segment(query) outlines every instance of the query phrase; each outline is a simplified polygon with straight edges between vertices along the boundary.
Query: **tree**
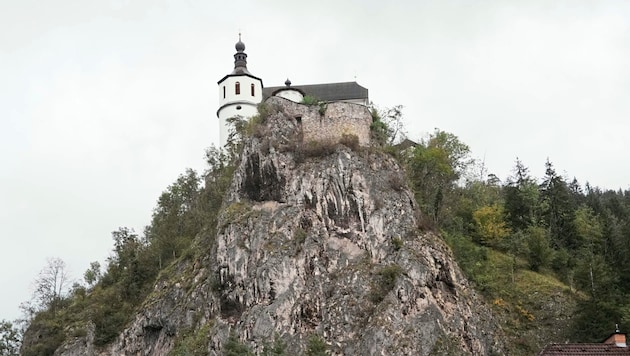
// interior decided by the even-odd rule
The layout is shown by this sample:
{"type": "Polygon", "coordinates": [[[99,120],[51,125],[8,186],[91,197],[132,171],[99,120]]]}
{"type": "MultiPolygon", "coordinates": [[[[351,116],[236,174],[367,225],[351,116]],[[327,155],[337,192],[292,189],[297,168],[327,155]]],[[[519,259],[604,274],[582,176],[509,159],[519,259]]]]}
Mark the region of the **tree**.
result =
{"type": "Polygon", "coordinates": [[[2,320],[0,323],[0,356],[18,356],[21,342],[21,337],[20,332],[10,321],[2,320]]]}
{"type": "Polygon", "coordinates": [[[185,173],[179,176],[177,180],[162,193],[154,210],[151,225],[144,230],[147,239],[155,250],[157,254],[158,264],[161,269],[164,263],[177,257],[189,244],[202,227],[202,212],[199,208],[200,184],[201,179],[193,169],[187,169],[185,173]]]}
{"type": "Polygon", "coordinates": [[[35,288],[34,297],[41,309],[49,309],[54,314],[58,308],[69,286],[68,276],[65,262],[58,258],[51,258],[47,260],[47,264],[40,272],[35,281],[35,288]]]}
{"type": "Polygon", "coordinates": [[[510,229],[505,225],[503,207],[498,204],[488,206],[484,206],[473,212],[473,218],[478,236],[479,236],[483,244],[496,246],[501,240],[510,234],[510,229]]]}
{"type": "Polygon", "coordinates": [[[557,249],[563,247],[567,247],[574,250],[577,247],[574,238],[574,233],[572,224],[575,208],[571,193],[567,184],[563,178],[556,173],[551,162],[547,159],[545,177],[540,186],[541,194],[541,211],[544,222],[549,229],[552,246],[557,249]]]}
{"type": "Polygon", "coordinates": [[[522,162],[517,158],[513,176],[509,177],[506,185],[503,190],[505,203],[504,204],[506,216],[509,225],[515,230],[525,230],[535,222],[539,194],[538,193],[538,186],[533,178],[530,177],[528,168],[524,166],[522,162]]]}
{"type": "Polygon", "coordinates": [[[100,279],[102,275],[101,272],[101,267],[99,262],[98,261],[94,261],[90,263],[90,268],[84,272],[84,279],[86,283],[87,283],[89,287],[93,287],[100,279]]]}
{"type": "Polygon", "coordinates": [[[592,210],[586,206],[582,206],[575,211],[574,224],[579,244],[582,248],[586,256],[584,268],[588,270],[588,279],[590,282],[590,289],[592,294],[595,295],[595,277],[594,266],[596,262],[596,253],[598,253],[600,249],[602,238],[602,226],[592,210]]]}
{"type": "Polygon", "coordinates": [[[538,226],[530,226],[526,232],[526,242],[528,249],[528,258],[529,266],[532,271],[538,271],[542,268],[548,266],[553,251],[549,244],[549,239],[547,231],[543,228],[538,226]]]}
{"type": "Polygon", "coordinates": [[[460,141],[455,135],[436,129],[434,133],[415,147],[407,163],[410,179],[416,194],[416,199],[423,210],[433,218],[435,222],[439,223],[445,209],[452,198],[451,194],[456,183],[463,176],[473,160],[469,158],[469,147],[460,141]]]}
{"type": "Polygon", "coordinates": [[[382,144],[391,145],[405,138],[406,134],[402,118],[402,112],[403,106],[399,105],[389,108],[379,108],[373,105],[372,104],[371,111],[373,121],[371,127],[371,129],[377,142],[382,144]]]}

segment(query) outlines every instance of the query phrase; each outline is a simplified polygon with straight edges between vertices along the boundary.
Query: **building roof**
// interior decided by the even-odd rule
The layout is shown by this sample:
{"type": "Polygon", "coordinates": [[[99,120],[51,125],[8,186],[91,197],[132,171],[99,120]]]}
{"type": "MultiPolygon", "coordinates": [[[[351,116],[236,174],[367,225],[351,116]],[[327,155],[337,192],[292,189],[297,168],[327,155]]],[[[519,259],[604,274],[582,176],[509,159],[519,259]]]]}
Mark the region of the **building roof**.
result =
{"type": "Polygon", "coordinates": [[[266,99],[272,96],[277,92],[284,89],[296,89],[302,92],[306,95],[311,96],[324,101],[334,101],[358,99],[368,99],[368,89],[361,86],[355,82],[343,82],[339,83],[332,83],[308,85],[304,85],[269,87],[263,89],[263,99],[266,99]]]}
{"type": "Polygon", "coordinates": [[[550,344],[538,355],[543,356],[587,356],[608,355],[612,356],[617,355],[621,355],[630,356],[630,348],[626,347],[619,347],[614,344],[596,343],[578,343],[576,344],[550,344]]]}
{"type": "Polygon", "coordinates": [[[247,76],[258,80],[262,83],[261,79],[253,75],[248,71],[247,66],[247,54],[243,51],[245,51],[245,45],[241,39],[241,35],[239,32],[239,41],[235,44],[235,48],[237,52],[234,55],[234,70],[229,74],[225,76],[217,82],[220,84],[228,77],[241,76],[247,76]]]}

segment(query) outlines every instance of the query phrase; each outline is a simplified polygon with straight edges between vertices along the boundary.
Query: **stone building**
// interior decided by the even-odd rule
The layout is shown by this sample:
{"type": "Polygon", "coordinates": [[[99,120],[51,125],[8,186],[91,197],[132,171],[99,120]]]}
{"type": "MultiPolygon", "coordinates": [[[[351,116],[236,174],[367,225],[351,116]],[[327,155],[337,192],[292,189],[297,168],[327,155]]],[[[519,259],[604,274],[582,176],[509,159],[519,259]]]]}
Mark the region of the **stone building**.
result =
{"type": "Polygon", "coordinates": [[[234,56],[234,70],[218,81],[219,91],[219,107],[217,111],[217,116],[219,120],[220,140],[221,148],[227,143],[228,131],[227,119],[237,116],[247,118],[257,114],[257,104],[272,97],[281,97],[293,103],[288,105],[300,120],[303,126],[305,141],[324,141],[337,140],[345,134],[357,135],[360,145],[369,145],[369,126],[371,122],[371,117],[367,106],[369,102],[368,89],[361,86],[355,82],[348,82],[302,85],[293,85],[288,78],[283,86],[264,88],[262,79],[251,74],[247,68],[247,54],[239,33],[239,41],[235,44],[236,52],[234,56]],[[312,97],[325,104],[325,110],[310,110],[304,105],[298,104],[307,96],[312,97]]]}

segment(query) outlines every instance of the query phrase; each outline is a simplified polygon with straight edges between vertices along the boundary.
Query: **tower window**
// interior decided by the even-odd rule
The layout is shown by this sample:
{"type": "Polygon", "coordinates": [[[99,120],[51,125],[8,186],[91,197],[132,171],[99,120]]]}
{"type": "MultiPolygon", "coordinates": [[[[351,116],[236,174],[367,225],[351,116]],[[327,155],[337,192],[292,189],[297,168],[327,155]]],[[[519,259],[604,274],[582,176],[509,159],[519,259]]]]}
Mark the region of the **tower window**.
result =
{"type": "Polygon", "coordinates": [[[251,96],[255,96],[255,87],[253,83],[250,86],[251,92],[251,96]]]}
{"type": "Polygon", "coordinates": [[[223,97],[225,100],[226,96],[226,88],[227,87],[223,86],[223,97]]]}
{"type": "Polygon", "coordinates": [[[240,82],[236,82],[235,85],[235,94],[238,95],[240,94],[240,82]]]}

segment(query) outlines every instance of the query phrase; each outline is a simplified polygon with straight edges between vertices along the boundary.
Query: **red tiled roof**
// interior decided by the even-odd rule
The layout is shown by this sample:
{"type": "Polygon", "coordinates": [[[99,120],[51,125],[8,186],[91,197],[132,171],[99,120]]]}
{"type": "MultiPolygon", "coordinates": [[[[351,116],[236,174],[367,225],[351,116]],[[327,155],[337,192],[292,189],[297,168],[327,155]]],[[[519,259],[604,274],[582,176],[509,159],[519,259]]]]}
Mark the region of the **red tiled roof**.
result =
{"type": "Polygon", "coordinates": [[[619,347],[613,344],[591,343],[584,343],[582,344],[550,344],[538,355],[543,356],[587,356],[608,355],[612,356],[617,355],[621,355],[630,356],[630,348],[626,347],[619,347]]]}

